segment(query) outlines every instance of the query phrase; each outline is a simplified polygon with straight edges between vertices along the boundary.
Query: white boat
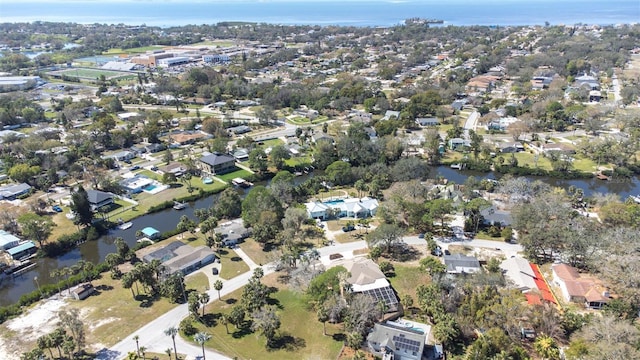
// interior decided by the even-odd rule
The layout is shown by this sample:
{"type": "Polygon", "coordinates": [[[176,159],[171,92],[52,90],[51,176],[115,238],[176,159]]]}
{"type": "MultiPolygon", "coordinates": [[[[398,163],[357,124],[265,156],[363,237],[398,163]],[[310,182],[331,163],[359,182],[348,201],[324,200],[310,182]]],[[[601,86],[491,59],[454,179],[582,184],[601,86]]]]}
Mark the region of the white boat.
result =
{"type": "Polygon", "coordinates": [[[185,209],[188,205],[187,203],[174,202],[173,209],[177,210],[181,210],[185,209]]]}
{"type": "Polygon", "coordinates": [[[629,195],[630,198],[635,202],[639,204],[640,204],[640,196],[629,195]]]}
{"type": "Polygon", "coordinates": [[[462,168],[462,164],[458,163],[459,164],[452,164],[449,166],[453,169],[461,170],[462,168]]]}
{"type": "Polygon", "coordinates": [[[131,228],[133,224],[132,222],[127,222],[123,223],[122,222],[119,226],[118,224],[118,229],[123,230],[125,230],[131,228]]]}

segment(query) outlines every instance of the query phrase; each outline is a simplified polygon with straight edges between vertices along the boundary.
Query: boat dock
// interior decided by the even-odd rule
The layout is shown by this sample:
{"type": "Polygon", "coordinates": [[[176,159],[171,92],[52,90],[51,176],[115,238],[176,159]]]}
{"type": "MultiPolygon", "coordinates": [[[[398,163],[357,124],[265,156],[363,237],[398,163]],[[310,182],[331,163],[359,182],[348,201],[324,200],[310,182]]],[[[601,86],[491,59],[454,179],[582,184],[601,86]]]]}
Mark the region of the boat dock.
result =
{"type": "Polygon", "coordinates": [[[173,209],[176,210],[181,210],[185,209],[188,205],[188,204],[184,202],[182,203],[175,201],[174,202],[173,209]]]}
{"type": "Polygon", "coordinates": [[[231,180],[231,181],[234,186],[237,186],[243,188],[247,188],[253,186],[253,183],[249,182],[242,178],[235,178],[231,180]]]}

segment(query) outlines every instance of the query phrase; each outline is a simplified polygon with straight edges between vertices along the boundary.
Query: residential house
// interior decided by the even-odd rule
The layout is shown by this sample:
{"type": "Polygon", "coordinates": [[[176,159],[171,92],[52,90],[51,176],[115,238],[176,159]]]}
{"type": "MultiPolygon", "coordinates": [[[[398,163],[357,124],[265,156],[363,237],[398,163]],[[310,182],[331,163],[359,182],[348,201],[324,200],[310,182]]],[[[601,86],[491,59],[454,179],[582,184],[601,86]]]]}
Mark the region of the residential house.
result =
{"type": "Polygon", "coordinates": [[[586,74],[575,78],[575,85],[578,87],[585,87],[589,89],[590,90],[600,90],[600,85],[598,81],[595,77],[586,74]]]}
{"type": "Polygon", "coordinates": [[[450,149],[459,151],[466,147],[470,146],[470,145],[469,141],[467,141],[461,138],[453,138],[448,140],[448,145],[450,149]]]}
{"type": "Polygon", "coordinates": [[[28,194],[31,190],[31,186],[25,183],[18,184],[14,184],[6,185],[0,187],[0,200],[14,200],[19,197],[23,195],[28,194]]]}
{"type": "Polygon", "coordinates": [[[415,123],[422,127],[430,127],[439,125],[440,123],[438,119],[434,117],[429,117],[431,118],[417,118],[415,119],[415,123]]]}
{"type": "Polygon", "coordinates": [[[506,280],[512,285],[524,294],[527,300],[530,305],[541,305],[543,300],[550,303],[556,303],[555,298],[537,265],[529,263],[526,259],[516,256],[505,260],[501,263],[500,267],[506,280]]]}
{"type": "Polygon", "coordinates": [[[552,81],[553,81],[553,77],[547,76],[534,76],[531,81],[532,89],[535,90],[540,90],[548,88],[552,81]]]}
{"type": "Polygon", "coordinates": [[[73,297],[77,300],[83,300],[93,294],[96,290],[91,283],[84,283],[80,284],[71,291],[73,297]]]}
{"type": "Polygon", "coordinates": [[[490,121],[486,126],[487,130],[491,130],[506,131],[509,126],[519,121],[521,121],[520,120],[514,117],[501,117],[501,118],[494,120],[490,121]]]}
{"type": "Polygon", "coordinates": [[[433,350],[427,354],[427,348],[432,349],[427,344],[431,331],[431,326],[424,324],[402,319],[395,321],[387,321],[383,323],[376,323],[366,339],[368,349],[376,356],[384,360],[408,360],[437,359],[441,356],[435,356],[433,350]]]}
{"type": "Polygon", "coordinates": [[[612,299],[608,289],[599,279],[592,275],[579,273],[577,269],[566,264],[554,264],[552,267],[552,272],[555,284],[560,288],[562,296],[566,302],[570,302],[582,304],[587,308],[596,309],[600,309],[612,299]]]}
{"type": "Polygon", "coordinates": [[[183,163],[177,162],[172,162],[167,165],[158,168],[158,170],[164,174],[170,173],[177,177],[179,177],[186,173],[188,169],[187,168],[183,163]]]}
{"type": "Polygon", "coordinates": [[[123,112],[125,113],[121,113],[117,114],[118,118],[124,121],[135,121],[140,120],[144,117],[142,115],[136,112],[123,112]]]}
{"type": "Polygon", "coordinates": [[[181,272],[184,276],[215,261],[215,254],[211,249],[206,246],[193,247],[185,244],[179,241],[175,241],[142,256],[143,261],[148,263],[154,260],[159,260],[165,268],[165,275],[181,272]]]}
{"type": "Polygon", "coordinates": [[[26,241],[14,247],[8,249],[7,252],[14,260],[19,260],[23,258],[27,257],[37,252],[37,247],[33,241],[26,241]]]}
{"type": "Polygon", "coordinates": [[[222,237],[222,242],[224,246],[233,246],[251,235],[251,229],[245,228],[243,220],[241,219],[236,219],[219,224],[219,225],[214,231],[222,237]]]}
{"type": "Polygon", "coordinates": [[[332,144],[334,143],[334,138],[330,136],[323,133],[318,133],[317,135],[315,134],[312,135],[312,138],[311,138],[314,143],[318,143],[322,141],[324,141],[328,142],[332,144]]]}
{"type": "Polygon", "coordinates": [[[515,153],[524,151],[525,149],[523,144],[519,142],[500,142],[496,145],[501,153],[515,153]]]}
{"type": "Polygon", "coordinates": [[[252,131],[251,127],[250,127],[246,125],[242,125],[238,126],[232,127],[226,129],[229,134],[233,134],[238,135],[250,132],[251,131],[252,131]]]}
{"type": "Polygon", "coordinates": [[[575,154],[575,150],[571,145],[564,143],[548,143],[542,145],[542,151],[546,153],[548,153],[554,151],[561,152],[567,154],[575,154]]]}
{"type": "Polygon", "coordinates": [[[0,250],[7,250],[14,247],[19,245],[20,241],[20,239],[14,235],[3,230],[0,230],[0,250]]]}
{"type": "Polygon", "coordinates": [[[454,100],[456,101],[452,102],[451,107],[456,111],[461,111],[467,103],[468,102],[466,99],[463,99],[459,100],[454,100]]]}
{"type": "Polygon", "coordinates": [[[249,151],[245,148],[238,148],[233,152],[233,156],[236,160],[236,161],[240,162],[249,160],[249,151]]]}
{"type": "Polygon", "coordinates": [[[106,206],[110,205],[114,203],[113,194],[97,190],[87,190],[87,195],[92,211],[96,211],[106,206]]]}
{"type": "Polygon", "coordinates": [[[354,293],[360,293],[373,298],[376,303],[383,302],[386,306],[386,313],[398,312],[399,308],[399,301],[391,285],[382,272],[377,264],[370,259],[359,257],[359,258],[340,260],[338,264],[344,266],[351,275],[346,281],[351,285],[351,291],[354,293]]]}
{"type": "Polygon", "coordinates": [[[156,153],[161,151],[166,150],[166,146],[162,145],[164,144],[155,143],[151,143],[151,144],[145,146],[146,153],[147,152],[152,153],[156,153]]]}
{"type": "Polygon", "coordinates": [[[379,206],[378,200],[369,197],[365,197],[360,199],[356,198],[349,198],[342,200],[336,200],[324,202],[319,202],[317,201],[305,203],[305,207],[310,218],[325,220],[334,216],[339,217],[365,218],[375,215],[379,206]]]}
{"type": "Polygon", "coordinates": [[[136,194],[142,192],[144,188],[152,184],[153,180],[142,175],[138,174],[132,177],[126,178],[119,182],[120,186],[129,194],[136,194]]]}
{"type": "Polygon", "coordinates": [[[221,154],[216,152],[216,153],[206,155],[200,158],[198,166],[201,170],[203,174],[212,175],[216,175],[228,173],[236,170],[235,159],[234,157],[226,154],[221,154]]]}
{"type": "Polygon", "coordinates": [[[171,134],[170,137],[171,141],[175,144],[183,145],[193,144],[202,139],[208,137],[204,133],[198,132],[183,132],[185,133],[171,134]]]}
{"type": "Polygon", "coordinates": [[[397,111],[387,110],[385,113],[384,117],[380,120],[388,120],[392,118],[399,119],[400,117],[400,111],[397,111]]]}
{"type": "Polygon", "coordinates": [[[444,255],[444,262],[446,269],[447,273],[452,274],[458,274],[475,273],[480,271],[481,267],[479,261],[476,257],[468,256],[460,254],[454,254],[450,255],[444,255]]]}
{"type": "Polygon", "coordinates": [[[102,157],[106,159],[110,158],[114,159],[118,161],[122,161],[134,159],[136,157],[136,153],[132,151],[128,151],[124,150],[126,151],[121,151],[102,157]]]}
{"type": "Polygon", "coordinates": [[[501,210],[493,205],[487,208],[482,209],[480,213],[482,217],[483,224],[487,225],[496,226],[510,226],[513,221],[510,211],[501,210]]]}

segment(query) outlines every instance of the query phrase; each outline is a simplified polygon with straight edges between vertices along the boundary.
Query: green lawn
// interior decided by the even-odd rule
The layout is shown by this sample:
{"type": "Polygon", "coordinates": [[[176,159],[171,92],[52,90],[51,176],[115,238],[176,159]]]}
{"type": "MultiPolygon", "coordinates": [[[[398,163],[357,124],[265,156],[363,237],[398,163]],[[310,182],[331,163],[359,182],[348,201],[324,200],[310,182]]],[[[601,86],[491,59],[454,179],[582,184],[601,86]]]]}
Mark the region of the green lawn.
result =
{"type": "Polygon", "coordinates": [[[144,169],[139,171],[138,170],[138,174],[142,175],[151,179],[158,180],[156,181],[161,181],[161,176],[158,174],[154,172],[149,170],[144,169]]]}
{"type": "MultiPolygon", "coordinates": [[[[213,336],[205,345],[232,357],[243,359],[253,359],[258,358],[266,360],[332,359],[336,358],[342,346],[342,341],[336,340],[330,335],[342,333],[341,326],[327,323],[326,327],[328,336],[323,336],[321,323],[317,322],[315,312],[308,310],[308,305],[301,294],[284,289],[272,295],[279,308],[278,314],[281,321],[281,326],[278,332],[281,347],[276,349],[266,349],[264,337],[249,331],[238,330],[232,325],[228,325],[230,335],[226,330],[224,325],[220,324],[210,327],[197,323],[197,329],[208,333],[213,336]]],[[[229,313],[232,306],[240,300],[242,288],[222,298],[223,302],[217,301],[207,306],[206,312],[216,314],[229,313]]]]}
{"type": "Polygon", "coordinates": [[[406,294],[412,295],[415,303],[417,301],[416,290],[419,285],[430,283],[431,280],[429,275],[419,269],[419,267],[415,266],[406,265],[398,263],[394,263],[395,272],[395,276],[388,278],[392,286],[396,291],[401,299],[406,294]]]}
{"type": "Polygon", "coordinates": [[[216,176],[228,182],[235,178],[246,178],[253,174],[249,171],[242,169],[240,169],[233,172],[222,175],[216,176]]]}
{"type": "Polygon", "coordinates": [[[305,155],[303,156],[293,157],[284,161],[287,166],[293,167],[300,166],[308,166],[312,164],[312,160],[310,155],[305,155]]]}
{"type": "Polygon", "coordinates": [[[280,139],[268,139],[270,140],[266,140],[262,141],[263,145],[260,146],[263,148],[273,147],[275,146],[282,145],[285,143],[280,139]]]}
{"type": "Polygon", "coordinates": [[[220,265],[221,269],[220,273],[220,277],[227,280],[246,272],[250,270],[248,265],[241,259],[233,249],[226,248],[219,250],[220,260],[220,265]]]}
{"type": "Polygon", "coordinates": [[[266,264],[271,262],[270,257],[270,253],[263,251],[262,245],[251,238],[247,238],[243,242],[239,244],[240,248],[257,264],[266,264]]]}
{"type": "Polygon", "coordinates": [[[125,77],[128,76],[132,76],[128,73],[122,72],[98,69],[76,68],[62,71],[63,74],[72,77],[77,77],[83,79],[95,80],[96,79],[103,75],[108,79],[125,77]]]}
{"type": "Polygon", "coordinates": [[[109,219],[120,218],[124,221],[128,221],[136,217],[146,214],[149,209],[153,206],[158,205],[166,201],[173,201],[179,198],[188,196],[189,194],[186,186],[181,186],[179,187],[167,189],[156,194],[149,194],[144,192],[137,195],[133,198],[140,203],[136,206],[123,212],[122,209],[118,209],[114,212],[108,214],[109,219]]]}
{"type": "Polygon", "coordinates": [[[158,50],[163,48],[163,46],[159,46],[158,45],[154,46],[150,46],[133,48],[128,49],[116,48],[112,48],[102,53],[105,55],[128,54],[138,54],[148,52],[146,51],[158,50]]]}
{"type": "Polygon", "coordinates": [[[289,122],[296,125],[306,125],[319,124],[325,122],[330,119],[327,118],[329,117],[322,115],[324,116],[319,116],[313,120],[311,122],[308,118],[300,116],[292,118],[286,120],[289,122]]]}
{"type": "Polygon", "coordinates": [[[202,273],[197,273],[190,275],[185,278],[185,283],[186,289],[193,289],[200,293],[210,289],[211,285],[209,283],[207,275],[202,273]]]}

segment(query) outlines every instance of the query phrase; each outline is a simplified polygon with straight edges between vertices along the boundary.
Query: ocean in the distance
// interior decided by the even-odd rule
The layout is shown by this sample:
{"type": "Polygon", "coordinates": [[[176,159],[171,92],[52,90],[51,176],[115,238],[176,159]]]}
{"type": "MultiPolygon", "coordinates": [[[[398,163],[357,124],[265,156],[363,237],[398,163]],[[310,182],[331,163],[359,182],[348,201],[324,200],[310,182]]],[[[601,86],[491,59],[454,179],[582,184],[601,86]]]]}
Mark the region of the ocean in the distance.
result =
{"type": "Polygon", "coordinates": [[[272,0],[252,1],[199,1],[195,0],[177,1],[115,1],[103,0],[47,1],[39,0],[20,2],[16,0],[0,0],[0,22],[19,22],[50,21],[85,23],[100,23],[138,25],[169,26],[193,24],[211,24],[223,21],[241,21],[282,24],[346,25],[353,26],[390,26],[402,23],[407,18],[416,17],[445,20],[445,25],[541,25],[547,22],[551,24],[612,24],[635,23],[640,22],[640,0],[422,0],[372,1],[360,0],[313,0],[309,1],[301,0],[277,1],[272,0]]]}

